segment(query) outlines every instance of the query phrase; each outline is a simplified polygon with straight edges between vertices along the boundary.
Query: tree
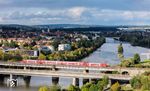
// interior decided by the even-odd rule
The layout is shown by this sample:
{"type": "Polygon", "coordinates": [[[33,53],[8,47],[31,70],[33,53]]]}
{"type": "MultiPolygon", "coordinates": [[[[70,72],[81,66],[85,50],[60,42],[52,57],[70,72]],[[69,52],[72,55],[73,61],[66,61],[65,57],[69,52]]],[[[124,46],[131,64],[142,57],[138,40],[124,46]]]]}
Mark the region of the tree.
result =
{"type": "Polygon", "coordinates": [[[45,86],[41,87],[40,87],[38,91],[49,91],[47,87],[45,86]]]}
{"type": "Polygon", "coordinates": [[[103,76],[102,80],[100,82],[99,80],[97,84],[98,88],[98,91],[103,91],[105,87],[109,84],[109,78],[107,76],[103,76]]]}
{"type": "Polygon", "coordinates": [[[40,60],[46,60],[46,56],[43,54],[41,52],[38,58],[40,60]]]}
{"type": "Polygon", "coordinates": [[[121,89],[121,87],[119,83],[117,82],[115,83],[111,86],[111,91],[120,91],[121,89]]]}
{"type": "Polygon", "coordinates": [[[50,91],[61,91],[61,87],[58,85],[54,85],[50,86],[50,91]]]}
{"type": "Polygon", "coordinates": [[[22,61],[23,57],[19,54],[15,54],[17,55],[12,56],[11,61],[22,61]]]}
{"type": "Polygon", "coordinates": [[[129,67],[134,64],[134,62],[133,58],[129,58],[131,59],[125,59],[121,61],[121,65],[119,66],[125,67],[129,67]]]}
{"type": "Polygon", "coordinates": [[[92,84],[89,89],[89,91],[98,91],[98,86],[94,84],[92,84]]]}
{"type": "Polygon", "coordinates": [[[130,81],[131,86],[135,89],[140,88],[141,88],[142,85],[140,80],[140,76],[134,76],[130,81]]]}
{"type": "Polygon", "coordinates": [[[121,42],[120,45],[118,47],[118,56],[120,59],[121,61],[124,57],[123,52],[124,52],[123,47],[121,42]]]}
{"type": "Polygon", "coordinates": [[[79,87],[77,87],[71,84],[68,88],[68,91],[80,91],[79,87]]]}
{"type": "Polygon", "coordinates": [[[142,76],[141,79],[142,87],[142,91],[147,91],[145,90],[150,91],[150,77],[148,76],[142,76]]]}
{"type": "Polygon", "coordinates": [[[90,82],[91,83],[87,83],[81,87],[81,91],[89,91],[90,86],[91,88],[92,83],[90,82]]]}
{"type": "Polygon", "coordinates": [[[108,76],[103,76],[102,82],[103,81],[105,87],[109,84],[109,80],[108,76]]]}
{"type": "Polygon", "coordinates": [[[141,61],[139,54],[136,53],[134,56],[134,63],[137,64],[141,61]]]}
{"type": "Polygon", "coordinates": [[[124,50],[123,49],[122,43],[120,43],[120,45],[118,47],[118,54],[123,54],[124,50]]]}
{"type": "Polygon", "coordinates": [[[0,50],[0,60],[3,60],[4,54],[2,50],[0,50]]]}
{"type": "Polygon", "coordinates": [[[146,72],[141,75],[134,76],[130,81],[130,85],[131,83],[132,88],[137,89],[141,89],[141,91],[150,91],[150,78],[149,74],[150,72],[146,72]]]}

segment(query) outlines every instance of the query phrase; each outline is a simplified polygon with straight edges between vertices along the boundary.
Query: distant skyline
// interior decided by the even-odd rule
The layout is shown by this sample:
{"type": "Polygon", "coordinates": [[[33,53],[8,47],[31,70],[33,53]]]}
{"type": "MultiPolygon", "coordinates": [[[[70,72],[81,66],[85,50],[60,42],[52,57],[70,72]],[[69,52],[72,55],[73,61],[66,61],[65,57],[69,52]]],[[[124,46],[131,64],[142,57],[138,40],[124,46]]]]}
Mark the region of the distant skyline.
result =
{"type": "Polygon", "coordinates": [[[150,23],[150,0],[0,0],[0,24],[22,24],[29,25],[50,24],[75,24],[94,25],[149,25],[150,23]]]}

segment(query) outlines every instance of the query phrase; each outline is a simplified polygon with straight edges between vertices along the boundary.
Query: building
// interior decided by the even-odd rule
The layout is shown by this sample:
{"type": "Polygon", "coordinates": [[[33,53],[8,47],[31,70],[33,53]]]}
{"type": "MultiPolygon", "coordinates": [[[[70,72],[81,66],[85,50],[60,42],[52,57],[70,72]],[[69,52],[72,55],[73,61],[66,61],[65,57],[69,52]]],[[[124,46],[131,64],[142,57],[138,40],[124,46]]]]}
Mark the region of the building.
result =
{"type": "Polygon", "coordinates": [[[23,55],[27,55],[31,57],[38,57],[39,55],[39,51],[37,50],[21,50],[23,53],[23,55]]]}
{"type": "Polygon", "coordinates": [[[54,46],[46,46],[51,50],[49,51],[54,52],[55,50],[54,46]]]}
{"type": "Polygon", "coordinates": [[[71,45],[69,44],[59,44],[58,47],[58,51],[64,51],[71,50],[71,45]]]}
{"type": "Polygon", "coordinates": [[[46,52],[47,53],[51,53],[55,51],[54,47],[52,46],[42,46],[40,49],[40,51],[46,52]]]}

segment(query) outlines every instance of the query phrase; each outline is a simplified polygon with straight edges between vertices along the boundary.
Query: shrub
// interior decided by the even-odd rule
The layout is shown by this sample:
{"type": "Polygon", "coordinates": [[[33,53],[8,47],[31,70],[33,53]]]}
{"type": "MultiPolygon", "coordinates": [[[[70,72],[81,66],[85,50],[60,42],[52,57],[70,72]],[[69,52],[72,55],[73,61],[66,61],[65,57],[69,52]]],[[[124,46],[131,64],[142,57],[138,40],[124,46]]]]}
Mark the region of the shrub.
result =
{"type": "Polygon", "coordinates": [[[121,87],[119,83],[117,82],[111,86],[111,91],[120,91],[121,89],[121,87]]]}

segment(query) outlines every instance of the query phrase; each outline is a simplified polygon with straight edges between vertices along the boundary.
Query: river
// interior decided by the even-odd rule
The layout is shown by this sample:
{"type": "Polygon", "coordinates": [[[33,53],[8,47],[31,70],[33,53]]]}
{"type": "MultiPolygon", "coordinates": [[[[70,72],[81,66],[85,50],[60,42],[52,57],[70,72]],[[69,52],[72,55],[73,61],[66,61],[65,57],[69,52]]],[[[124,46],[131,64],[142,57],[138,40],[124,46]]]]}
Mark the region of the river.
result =
{"type": "MultiPolygon", "coordinates": [[[[93,62],[98,63],[107,63],[111,65],[114,65],[120,63],[120,61],[117,56],[117,48],[120,42],[115,40],[111,38],[106,38],[106,43],[104,44],[93,53],[87,57],[82,60],[83,61],[93,62]]],[[[22,79],[19,79],[19,86],[14,88],[10,88],[6,86],[2,86],[0,87],[0,91],[38,91],[39,86],[45,86],[43,85],[50,86],[52,84],[51,79],[51,77],[47,78],[43,77],[32,77],[31,79],[31,83],[29,84],[31,84],[29,88],[26,88],[22,79]]],[[[133,46],[132,47],[129,43],[123,42],[124,53],[124,57],[131,57],[136,53],[140,53],[138,54],[148,52],[150,49],[141,47],[133,46]]],[[[72,78],[62,78],[62,76],[59,80],[59,84],[62,88],[66,87],[70,84],[72,83],[72,78]]],[[[80,85],[82,85],[82,78],[80,78],[80,85]]],[[[144,58],[142,55],[141,57],[142,61],[144,58]]]]}

